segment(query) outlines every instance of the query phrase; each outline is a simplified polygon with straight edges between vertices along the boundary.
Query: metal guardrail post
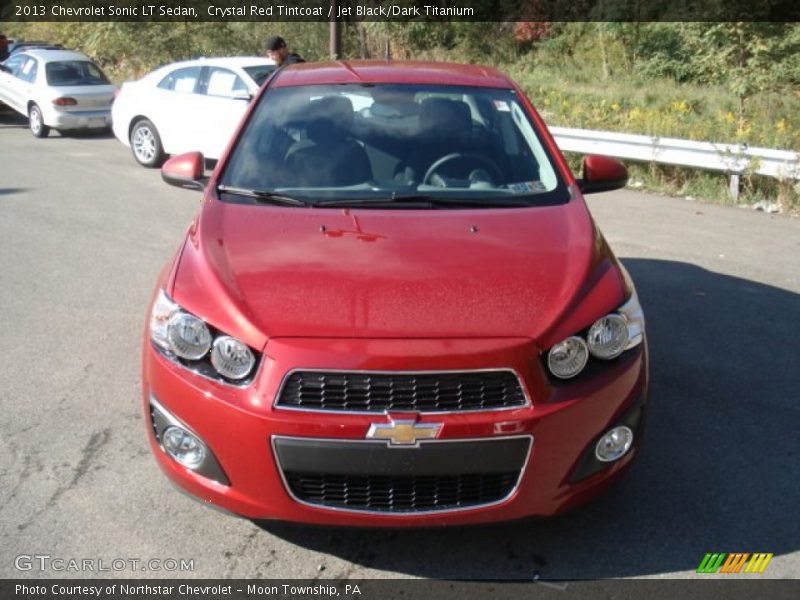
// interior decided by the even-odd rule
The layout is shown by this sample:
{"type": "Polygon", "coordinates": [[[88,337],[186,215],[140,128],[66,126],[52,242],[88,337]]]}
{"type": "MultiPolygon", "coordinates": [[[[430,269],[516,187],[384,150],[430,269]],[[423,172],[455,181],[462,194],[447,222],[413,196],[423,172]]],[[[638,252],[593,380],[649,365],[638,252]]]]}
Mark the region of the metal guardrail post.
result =
{"type": "Polygon", "coordinates": [[[736,173],[731,173],[729,180],[729,191],[730,195],[733,200],[738,200],[740,191],[740,174],[736,173]]]}

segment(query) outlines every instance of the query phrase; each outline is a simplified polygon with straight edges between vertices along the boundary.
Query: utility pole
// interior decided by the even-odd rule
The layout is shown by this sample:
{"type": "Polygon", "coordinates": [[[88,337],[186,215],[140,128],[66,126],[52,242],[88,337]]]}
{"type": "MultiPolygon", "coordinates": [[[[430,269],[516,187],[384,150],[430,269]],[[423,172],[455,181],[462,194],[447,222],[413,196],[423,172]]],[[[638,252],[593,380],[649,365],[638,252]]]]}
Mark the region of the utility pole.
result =
{"type": "Polygon", "coordinates": [[[340,59],[342,55],[341,22],[337,18],[339,11],[340,0],[331,0],[331,10],[329,38],[329,49],[331,59],[336,60],[340,59]]]}

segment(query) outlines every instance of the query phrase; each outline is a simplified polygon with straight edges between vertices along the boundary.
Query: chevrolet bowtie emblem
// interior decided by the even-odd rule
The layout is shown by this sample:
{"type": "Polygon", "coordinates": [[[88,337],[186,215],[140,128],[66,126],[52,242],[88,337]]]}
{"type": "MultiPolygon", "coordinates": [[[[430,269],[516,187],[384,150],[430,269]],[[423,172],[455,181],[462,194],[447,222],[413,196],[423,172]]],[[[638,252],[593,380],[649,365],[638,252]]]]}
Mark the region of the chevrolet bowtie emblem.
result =
{"type": "Polygon", "coordinates": [[[412,420],[392,420],[391,423],[372,423],[366,435],[367,439],[386,440],[392,445],[415,445],[421,440],[435,439],[437,437],[442,425],[441,423],[417,423],[412,420]]]}

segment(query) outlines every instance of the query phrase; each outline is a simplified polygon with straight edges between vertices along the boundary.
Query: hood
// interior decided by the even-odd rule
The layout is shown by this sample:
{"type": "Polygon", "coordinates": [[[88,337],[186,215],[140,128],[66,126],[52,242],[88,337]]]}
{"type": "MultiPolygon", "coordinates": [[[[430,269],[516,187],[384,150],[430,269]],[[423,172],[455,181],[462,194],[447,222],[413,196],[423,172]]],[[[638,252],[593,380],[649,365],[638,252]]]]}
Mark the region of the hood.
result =
{"type": "MultiPolygon", "coordinates": [[[[457,210],[396,210],[314,209],[243,205],[206,200],[196,226],[191,229],[172,291],[177,302],[230,333],[254,340],[258,337],[438,338],[543,336],[585,292],[587,281],[597,280],[598,264],[613,264],[613,258],[594,225],[582,199],[564,205],[523,209],[457,210]]],[[[607,304],[619,302],[620,290],[607,304]]]]}

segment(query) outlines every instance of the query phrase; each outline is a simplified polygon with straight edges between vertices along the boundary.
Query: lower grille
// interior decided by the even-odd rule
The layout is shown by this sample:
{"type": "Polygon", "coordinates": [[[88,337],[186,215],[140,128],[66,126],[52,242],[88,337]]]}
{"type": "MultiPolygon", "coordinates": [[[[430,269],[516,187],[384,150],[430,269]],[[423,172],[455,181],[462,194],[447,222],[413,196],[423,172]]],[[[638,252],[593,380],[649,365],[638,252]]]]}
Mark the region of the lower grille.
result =
{"type": "Polygon", "coordinates": [[[294,496],[304,502],[335,508],[389,512],[410,512],[458,509],[488,504],[499,501],[510,495],[519,476],[519,471],[497,473],[473,473],[456,475],[384,476],[343,475],[291,472],[285,472],[286,480],[294,496]]]}
{"type": "Polygon", "coordinates": [[[382,412],[388,410],[426,412],[447,412],[506,409],[525,405],[526,399],[517,376],[512,371],[497,370],[493,371],[475,371],[409,374],[402,373],[297,371],[290,374],[281,389],[277,402],[277,406],[311,410],[368,412],[382,412]]]}

